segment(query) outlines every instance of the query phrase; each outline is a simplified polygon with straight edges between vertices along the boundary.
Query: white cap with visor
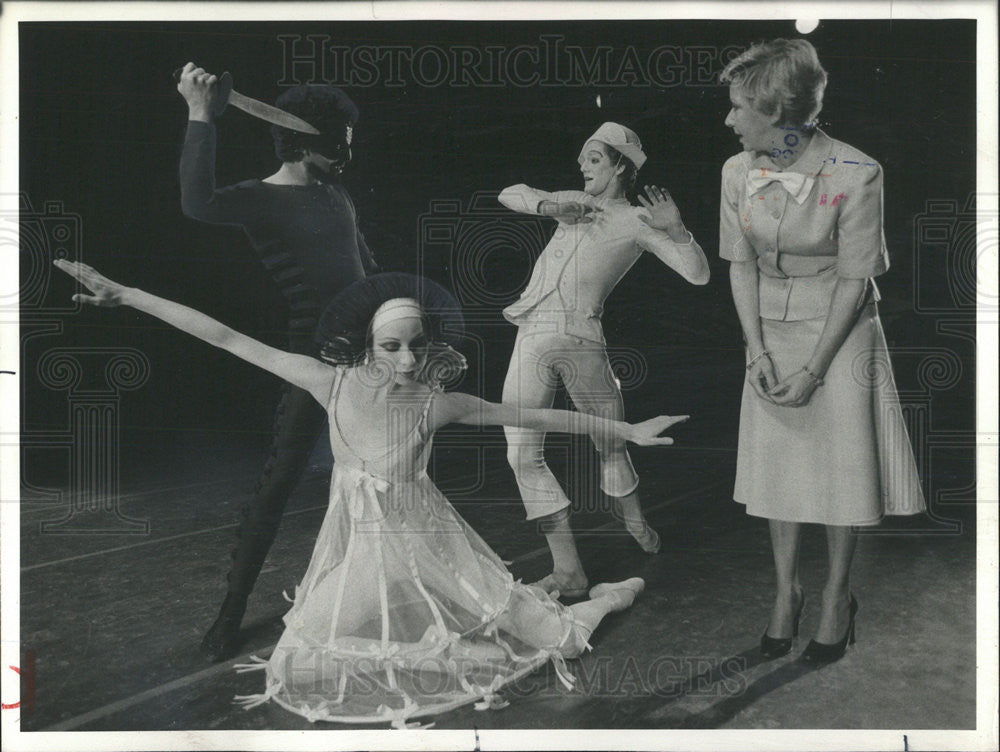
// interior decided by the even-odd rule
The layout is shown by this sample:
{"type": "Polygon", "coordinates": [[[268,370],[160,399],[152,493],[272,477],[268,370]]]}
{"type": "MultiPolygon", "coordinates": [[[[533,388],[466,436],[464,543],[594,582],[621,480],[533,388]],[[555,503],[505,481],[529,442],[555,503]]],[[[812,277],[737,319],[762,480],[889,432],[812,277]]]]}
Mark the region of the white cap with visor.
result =
{"type": "Polygon", "coordinates": [[[598,141],[614,148],[633,163],[637,170],[641,168],[647,159],[638,136],[634,131],[622,125],[612,122],[606,122],[598,128],[596,132],[587,139],[577,161],[582,164],[584,160],[584,154],[587,142],[598,141]]]}

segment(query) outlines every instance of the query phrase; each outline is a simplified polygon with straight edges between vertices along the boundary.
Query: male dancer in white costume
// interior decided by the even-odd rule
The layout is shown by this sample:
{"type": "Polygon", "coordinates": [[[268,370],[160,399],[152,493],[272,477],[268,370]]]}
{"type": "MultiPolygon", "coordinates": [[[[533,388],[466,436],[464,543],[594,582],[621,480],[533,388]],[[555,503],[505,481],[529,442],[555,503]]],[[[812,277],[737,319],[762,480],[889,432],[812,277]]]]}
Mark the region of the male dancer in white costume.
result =
{"type": "MultiPolygon", "coordinates": [[[[559,222],[554,235],[537,260],[527,288],[518,301],[504,310],[505,317],[519,328],[503,391],[503,402],[534,408],[551,407],[560,381],[579,410],[620,421],[624,413],[620,387],[611,369],[600,319],[607,296],[646,249],[693,284],[707,284],[710,271],[702,249],[685,228],[676,205],[666,191],[650,185],[639,198],[642,208],[630,204],[626,196],[646,158],[636,133],[617,123],[604,123],[586,142],[578,158],[584,182],[584,191],[543,192],[521,184],[507,188],[498,196],[501,203],[514,211],[553,217],[559,222]]],[[[570,501],[544,461],[544,432],[520,428],[506,428],[509,463],[514,471],[529,520],[539,520],[553,557],[554,570],[537,584],[570,597],[585,595],[587,580],[568,522],[570,501]]],[[[660,548],[659,535],[645,523],[637,491],[638,479],[623,441],[610,441],[599,447],[602,491],[613,497],[627,528],[644,550],[655,554],[660,548]]]]}

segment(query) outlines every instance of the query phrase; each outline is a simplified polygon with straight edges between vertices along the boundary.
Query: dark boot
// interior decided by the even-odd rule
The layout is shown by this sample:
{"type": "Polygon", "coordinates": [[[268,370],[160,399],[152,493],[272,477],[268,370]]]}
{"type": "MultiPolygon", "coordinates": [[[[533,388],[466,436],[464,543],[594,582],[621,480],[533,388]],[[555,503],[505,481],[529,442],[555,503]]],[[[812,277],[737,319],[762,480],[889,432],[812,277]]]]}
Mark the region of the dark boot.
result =
{"type": "Polygon", "coordinates": [[[215,662],[225,661],[237,655],[240,645],[239,635],[240,625],[246,609],[247,601],[247,595],[229,592],[223,603],[218,617],[206,634],[201,643],[200,650],[215,662]]]}

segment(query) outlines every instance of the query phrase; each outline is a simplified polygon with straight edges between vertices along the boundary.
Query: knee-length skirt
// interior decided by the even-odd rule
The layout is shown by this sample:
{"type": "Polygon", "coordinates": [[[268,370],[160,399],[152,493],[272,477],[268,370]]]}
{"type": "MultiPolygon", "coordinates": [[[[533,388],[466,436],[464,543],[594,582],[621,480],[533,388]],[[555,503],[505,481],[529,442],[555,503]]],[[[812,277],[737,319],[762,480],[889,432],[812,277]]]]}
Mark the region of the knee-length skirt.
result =
{"type": "MultiPolygon", "coordinates": [[[[886,515],[911,515],[926,509],[913,452],[897,394],[887,346],[876,307],[873,301],[866,305],[807,406],[783,407],[764,401],[745,381],[742,400],[734,500],[745,505],[748,514],[777,520],[848,526],[875,525],[886,515]]],[[[806,365],[821,335],[826,318],[795,321],[761,320],[765,348],[770,352],[779,381],[806,365]]]]}

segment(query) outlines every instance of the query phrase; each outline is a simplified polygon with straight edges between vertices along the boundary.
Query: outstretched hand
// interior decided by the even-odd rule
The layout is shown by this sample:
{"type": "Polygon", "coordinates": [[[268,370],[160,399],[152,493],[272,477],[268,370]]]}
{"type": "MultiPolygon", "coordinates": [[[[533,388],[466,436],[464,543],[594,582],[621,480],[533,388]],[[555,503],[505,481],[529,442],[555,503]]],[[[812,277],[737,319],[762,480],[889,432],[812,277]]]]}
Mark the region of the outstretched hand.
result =
{"type": "Polygon", "coordinates": [[[629,425],[626,438],[636,444],[641,446],[662,445],[670,445],[675,442],[671,437],[659,436],[663,431],[675,424],[688,420],[689,416],[669,416],[663,415],[635,424],[629,425]]]}
{"type": "Polygon", "coordinates": [[[642,205],[649,213],[649,219],[640,214],[639,219],[654,229],[663,230],[674,229],[681,225],[681,216],[678,208],[670,194],[665,188],[661,188],[654,185],[645,185],[645,197],[640,193],[636,196],[642,205]]]}
{"type": "Polygon", "coordinates": [[[123,294],[128,288],[105,277],[89,266],[80,262],[72,262],[64,260],[55,260],[53,265],[73,277],[93,293],[92,295],[80,294],[74,294],[72,298],[74,302],[80,302],[101,307],[113,307],[123,305],[123,294]]]}

